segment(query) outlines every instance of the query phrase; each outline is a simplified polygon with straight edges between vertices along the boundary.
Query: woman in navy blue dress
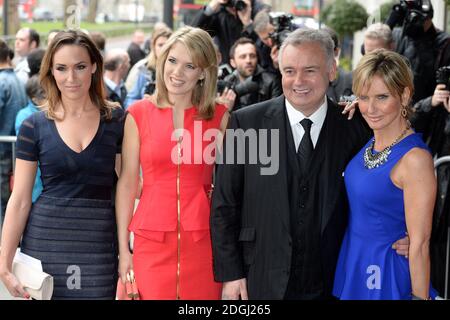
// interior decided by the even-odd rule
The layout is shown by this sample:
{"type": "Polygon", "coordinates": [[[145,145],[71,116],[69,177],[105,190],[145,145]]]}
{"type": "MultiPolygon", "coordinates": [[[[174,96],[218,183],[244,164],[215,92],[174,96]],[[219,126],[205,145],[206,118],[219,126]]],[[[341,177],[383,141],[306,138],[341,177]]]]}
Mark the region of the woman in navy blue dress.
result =
{"type": "Polygon", "coordinates": [[[353,91],[358,95],[358,106],[364,118],[373,131],[375,135],[350,162],[345,171],[345,183],[350,204],[349,223],[342,245],[336,272],[333,294],[341,299],[427,299],[436,295],[430,284],[430,269],[429,244],[432,222],[432,216],[436,193],[436,182],[431,154],[419,135],[412,130],[408,121],[409,105],[413,92],[413,78],[412,73],[403,57],[396,53],[384,50],[378,50],[363,57],[353,75],[353,91]],[[392,248],[392,244],[406,233],[410,236],[409,259],[399,255],[392,248]]]}
{"type": "Polygon", "coordinates": [[[24,121],[18,135],[15,183],[11,197],[8,203],[2,235],[2,247],[0,259],[0,277],[13,296],[29,297],[11,271],[13,257],[20,240],[21,251],[42,261],[43,270],[54,277],[53,299],[114,299],[117,280],[117,269],[118,265],[115,215],[111,198],[116,160],[120,151],[123,134],[123,110],[105,100],[102,56],[89,36],[79,31],[58,32],[47,50],[42,63],[40,79],[48,99],[41,112],[35,113],[24,121]],[[31,204],[31,194],[38,163],[42,174],[43,192],[35,203],[31,204]]]}

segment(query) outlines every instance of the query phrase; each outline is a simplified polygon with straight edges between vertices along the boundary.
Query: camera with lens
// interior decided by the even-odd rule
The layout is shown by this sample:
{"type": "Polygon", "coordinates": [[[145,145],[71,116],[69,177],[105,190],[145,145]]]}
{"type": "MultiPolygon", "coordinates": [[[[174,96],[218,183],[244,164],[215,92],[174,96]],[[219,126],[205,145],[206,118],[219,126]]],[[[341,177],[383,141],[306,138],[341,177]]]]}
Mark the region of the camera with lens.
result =
{"type": "Polygon", "coordinates": [[[222,93],[226,87],[232,90],[233,90],[238,98],[244,96],[248,94],[253,93],[259,90],[259,86],[258,82],[254,81],[252,75],[245,80],[244,81],[237,84],[236,83],[233,79],[225,80],[218,80],[217,87],[217,92],[222,93]]]}
{"type": "Polygon", "coordinates": [[[270,19],[270,23],[274,26],[275,31],[269,34],[270,37],[274,46],[280,47],[282,43],[292,31],[296,29],[296,26],[292,23],[293,17],[291,14],[287,14],[282,12],[270,12],[269,15],[270,19]]]}
{"type": "Polygon", "coordinates": [[[392,28],[396,25],[403,25],[403,32],[411,37],[415,37],[423,33],[423,28],[426,18],[433,18],[433,8],[431,4],[430,0],[401,0],[399,4],[394,5],[390,15],[386,23],[392,28]]]}
{"type": "Polygon", "coordinates": [[[436,83],[438,84],[442,84],[446,85],[445,90],[449,90],[450,88],[450,66],[443,66],[445,67],[440,67],[436,72],[436,83]]]}
{"type": "Polygon", "coordinates": [[[243,0],[229,0],[226,5],[227,6],[234,8],[238,11],[242,11],[246,9],[247,5],[243,0]]]}
{"type": "MultiPolygon", "coordinates": [[[[436,83],[439,84],[444,84],[445,86],[445,90],[450,90],[450,66],[444,66],[439,68],[436,72],[436,83]]],[[[450,134],[450,114],[448,114],[446,120],[444,130],[445,134],[450,134]]]]}

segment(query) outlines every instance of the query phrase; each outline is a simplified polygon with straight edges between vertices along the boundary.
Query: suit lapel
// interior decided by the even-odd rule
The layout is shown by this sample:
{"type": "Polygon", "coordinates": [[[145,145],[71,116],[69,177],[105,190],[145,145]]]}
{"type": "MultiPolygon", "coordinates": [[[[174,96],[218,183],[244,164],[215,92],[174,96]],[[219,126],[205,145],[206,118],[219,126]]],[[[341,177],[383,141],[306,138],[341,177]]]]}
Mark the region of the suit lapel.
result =
{"type": "MultiPolygon", "coordinates": [[[[321,234],[323,233],[333,212],[332,207],[333,209],[336,194],[339,190],[333,177],[341,174],[334,172],[340,169],[335,166],[338,161],[335,157],[340,157],[337,153],[337,149],[342,142],[339,141],[346,138],[341,135],[341,130],[339,130],[339,122],[337,106],[330,100],[328,100],[328,109],[326,119],[326,125],[321,135],[323,149],[320,160],[323,164],[320,168],[320,172],[316,171],[319,174],[324,174],[326,183],[322,186],[320,191],[323,196],[323,202],[321,208],[321,234]]],[[[315,170],[310,170],[314,172],[315,170]]]]}
{"type": "Polygon", "coordinates": [[[264,116],[263,127],[269,129],[269,135],[271,129],[279,129],[279,172],[273,176],[273,184],[279,195],[274,199],[280,199],[281,203],[285,203],[287,210],[278,213],[287,231],[290,232],[290,223],[289,218],[290,216],[289,205],[287,175],[287,156],[288,152],[287,149],[286,125],[287,127],[285,112],[284,95],[279,96],[281,97],[276,98],[268,108],[264,116]]]}

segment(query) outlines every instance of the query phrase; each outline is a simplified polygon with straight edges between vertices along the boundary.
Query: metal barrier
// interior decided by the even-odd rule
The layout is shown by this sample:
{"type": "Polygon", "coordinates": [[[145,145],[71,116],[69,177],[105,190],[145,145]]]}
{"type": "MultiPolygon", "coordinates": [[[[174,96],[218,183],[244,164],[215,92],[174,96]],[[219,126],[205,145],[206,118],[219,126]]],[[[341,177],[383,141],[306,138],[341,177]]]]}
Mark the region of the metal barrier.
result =
{"type": "MultiPolygon", "coordinates": [[[[16,136],[0,136],[0,143],[11,143],[12,147],[12,159],[13,171],[14,173],[15,165],[15,148],[16,140],[17,140],[16,136]]],[[[2,223],[3,223],[1,215],[0,216],[0,237],[1,235],[1,231],[2,223]]],[[[0,187],[0,202],[2,207],[5,206],[7,205],[2,203],[1,202],[1,193],[2,191],[0,187]]]]}
{"type": "MultiPolygon", "coordinates": [[[[447,238],[446,259],[445,280],[444,299],[448,299],[448,289],[449,277],[450,257],[450,226],[448,226],[447,238]]],[[[444,156],[435,160],[434,165],[435,169],[441,165],[445,164],[450,163],[450,156],[444,156]]]]}

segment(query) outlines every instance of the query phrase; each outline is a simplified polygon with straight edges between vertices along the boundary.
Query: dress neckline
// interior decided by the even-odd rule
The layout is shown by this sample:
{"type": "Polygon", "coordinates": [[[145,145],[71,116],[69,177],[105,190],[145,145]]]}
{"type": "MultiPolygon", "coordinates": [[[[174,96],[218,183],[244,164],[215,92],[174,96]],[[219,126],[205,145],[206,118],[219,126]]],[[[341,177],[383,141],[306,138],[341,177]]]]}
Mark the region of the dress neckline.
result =
{"type": "Polygon", "coordinates": [[[76,151],[69,146],[64,140],[60,134],[56,125],[56,124],[55,120],[50,120],[51,124],[50,124],[60,145],[65,149],[70,151],[73,154],[77,155],[81,155],[85,153],[95,145],[95,143],[100,135],[102,134],[103,130],[103,123],[101,115],[99,121],[99,122],[96,133],[95,134],[92,138],[89,143],[84,149],[79,152],[76,151]]]}

